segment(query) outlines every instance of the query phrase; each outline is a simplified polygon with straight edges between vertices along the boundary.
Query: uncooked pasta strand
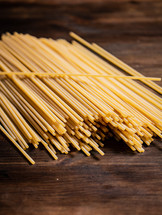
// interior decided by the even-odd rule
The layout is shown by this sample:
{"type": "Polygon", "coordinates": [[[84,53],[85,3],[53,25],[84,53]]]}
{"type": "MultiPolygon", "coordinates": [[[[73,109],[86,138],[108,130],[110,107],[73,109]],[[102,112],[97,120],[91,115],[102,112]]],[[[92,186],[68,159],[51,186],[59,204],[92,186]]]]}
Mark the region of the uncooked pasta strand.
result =
{"type": "Polygon", "coordinates": [[[74,76],[79,77],[79,76],[88,77],[95,77],[93,78],[97,77],[112,78],[118,79],[122,78],[123,79],[134,79],[138,80],[142,79],[158,81],[161,81],[161,78],[151,77],[146,77],[130,76],[124,76],[108,75],[103,75],[97,74],[99,75],[95,74],[94,75],[92,74],[70,74],[48,73],[39,73],[31,72],[33,73],[18,72],[14,71],[12,72],[8,72],[0,71],[0,74],[1,76],[6,75],[10,77],[13,75],[17,75],[21,76],[25,75],[27,77],[31,77],[35,76],[42,77],[62,77],[67,76],[65,77],[69,76],[68,77],[74,76]]]}

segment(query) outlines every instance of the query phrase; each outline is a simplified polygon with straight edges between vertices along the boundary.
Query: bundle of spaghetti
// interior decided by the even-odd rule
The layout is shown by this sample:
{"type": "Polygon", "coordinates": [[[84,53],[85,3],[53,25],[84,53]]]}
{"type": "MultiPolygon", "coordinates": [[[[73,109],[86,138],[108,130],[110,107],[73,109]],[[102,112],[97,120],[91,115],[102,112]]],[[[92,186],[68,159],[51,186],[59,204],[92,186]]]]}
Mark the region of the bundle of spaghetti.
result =
{"type": "Polygon", "coordinates": [[[57,155],[58,151],[62,153],[68,154],[70,150],[71,146],[82,151],[89,157],[92,148],[104,156],[104,152],[99,148],[104,146],[104,140],[113,136],[118,140],[122,139],[133,151],[144,152],[143,143],[149,145],[153,140],[153,136],[157,136],[162,137],[162,116],[161,112],[162,106],[162,101],[160,97],[132,79],[138,79],[161,93],[161,88],[152,81],[153,79],[145,77],[138,73],[133,73],[133,68],[132,70],[123,63],[96,45],[90,44],[73,33],[70,35],[80,42],[73,41],[70,43],[65,40],[61,39],[56,40],[43,38],[37,38],[28,34],[21,34],[15,33],[12,35],[8,33],[3,35],[0,44],[0,67],[1,105],[0,109],[2,126],[0,127],[2,131],[23,154],[33,165],[34,162],[25,151],[31,144],[37,149],[40,142],[54,159],[58,159],[57,155]],[[117,66],[123,69],[127,69],[127,73],[136,76],[126,76],[117,66]],[[95,53],[89,50],[90,49],[97,52],[95,53]]]}

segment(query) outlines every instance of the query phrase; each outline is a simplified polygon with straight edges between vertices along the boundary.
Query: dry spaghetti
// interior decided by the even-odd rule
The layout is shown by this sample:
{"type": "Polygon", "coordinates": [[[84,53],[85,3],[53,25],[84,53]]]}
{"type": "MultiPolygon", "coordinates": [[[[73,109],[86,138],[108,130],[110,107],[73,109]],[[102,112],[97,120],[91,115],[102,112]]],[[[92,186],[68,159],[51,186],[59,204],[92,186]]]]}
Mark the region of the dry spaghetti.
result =
{"type": "Polygon", "coordinates": [[[1,130],[20,151],[26,157],[30,163],[34,164],[33,159],[25,152],[32,144],[36,149],[41,143],[54,159],[58,159],[57,152],[68,154],[72,145],[77,151],[81,150],[89,157],[91,150],[95,150],[104,156],[104,152],[99,148],[104,146],[103,141],[113,136],[118,140],[123,140],[133,151],[144,152],[143,143],[150,145],[154,136],[162,137],[162,116],[161,112],[162,106],[162,99],[157,95],[135,81],[134,79],[138,79],[159,93],[162,93],[162,88],[153,82],[161,80],[160,78],[146,77],[141,74],[95,44],[90,44],[75,34],[71,33],[72,37],[77,40],[70,43],[63,39],[55,40],[43,38],[39,38],[26,34],[25,35],[16,33],[12,35],[8,33],[2,36],[0,43],[0,82],[1,90],[0,94],[1,100],[1,130]],[[131,76],[125,76],[122,70],[125,72],[131,76]]]}

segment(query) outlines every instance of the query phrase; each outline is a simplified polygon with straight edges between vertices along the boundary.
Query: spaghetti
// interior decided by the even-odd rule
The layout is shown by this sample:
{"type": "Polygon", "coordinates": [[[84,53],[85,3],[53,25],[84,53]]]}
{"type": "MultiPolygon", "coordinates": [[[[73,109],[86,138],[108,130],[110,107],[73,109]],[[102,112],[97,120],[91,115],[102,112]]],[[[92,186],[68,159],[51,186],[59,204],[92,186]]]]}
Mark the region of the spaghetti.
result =
{"type": "Polygon", "coordinates": [[[54,159],[58,159],[57,155],[58,151],[62,153],[68,154],[71,147],[81,150],[89,157],[91,150],[95,150],[102,155],[105,153],[99,148],[104,146],[103,141],[113,136],[118,140],[123,140],[133,151],[144,152],[143,143],[150,145],[156,135],[162,138],[162,99],[157,95],[136,82],[134,78],[141,81],[159,93],[162,92],[162,88],[153,82],[161,80],[160,78],[146,77],[141,74],[95,44],[90,44],[75,34],[69,33],[73,38],[77,40],[70,43],[65,40],[55,40],[43,38],[39,38],[26,34],[25,35],[16,33],[12,35],[8,33],[2,36],[0,43],[0,82],[1,90],[0,94],[1,100],[1,130],[31,163],[34,164],[34,160],[25,152],[32,144],[36,149],[41,143],[54,159]],[[124,71],[131,76],[124,75],[121,69],[124,71]]]}

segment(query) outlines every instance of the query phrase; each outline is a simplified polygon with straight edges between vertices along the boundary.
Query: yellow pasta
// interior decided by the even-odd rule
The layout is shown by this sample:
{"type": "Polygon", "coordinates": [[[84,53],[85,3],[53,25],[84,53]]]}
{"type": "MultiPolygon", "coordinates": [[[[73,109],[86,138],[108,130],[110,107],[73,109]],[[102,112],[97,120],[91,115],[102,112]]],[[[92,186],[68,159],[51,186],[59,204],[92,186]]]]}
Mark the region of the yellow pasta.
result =
{"type": "Polygon", "coordinates": [[[150,145],[156,135],[162,138],[162,99],[156,94],[150,91],[134,80],[139,80],[158,92],[162,92],[162,88],[152,81],[160,81],[162,78],[148,77],[144,76],[127,65],[97,45],[88,43],[77,35],[73,33],[69,34],[79,42],[73,41],[70,43],[63,39],[55,40],[43,38],[39,38],[26,34],[25,35],[16,33],[12,35],[8,33],[2,36],[0,43],[0,81],[1,93],[0,91],[1,105],[0,109],[2,125],[0,129],[11,141],[29,161],[32,165],[35,163],[25,151],[29,148],[31,144],[37,149],[41,143],[52,157],[56,160],[58,159],[58,153],[68,154],[72,147],[79,151],[81,150],[88,157],[93,149],[103,156],[104,152],[99,148],[104,146],[103,142],[110,137],[114,137],[118,141],[122,140],[132,151],[144,152],[143,144],[150,145]],[[129,76],[124,75],[118,68],[124,70],[129,76]],[[97,55],[91,52],[92,49],[97,55]]]}

